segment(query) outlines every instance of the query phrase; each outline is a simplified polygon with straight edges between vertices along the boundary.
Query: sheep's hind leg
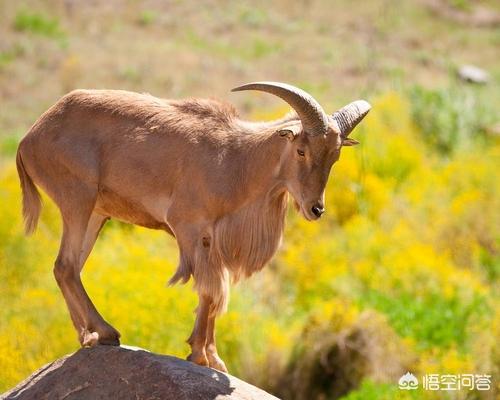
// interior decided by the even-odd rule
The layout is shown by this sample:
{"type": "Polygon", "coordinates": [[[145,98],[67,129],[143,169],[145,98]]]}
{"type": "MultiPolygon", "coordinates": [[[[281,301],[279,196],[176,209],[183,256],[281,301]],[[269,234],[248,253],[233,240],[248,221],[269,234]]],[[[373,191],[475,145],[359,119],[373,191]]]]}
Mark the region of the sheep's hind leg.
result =
{"type": "Polygon", "coordinates": [[[80,193],[78,207],[69,207],[65,210],[61,209],[63,220],[63,232],[59,254],[55,263],[54,274],[65,299],[74,325],[79,335],[80,343],[85,347],[94,345],[98,343],[105,344],[119,345],[119,333],[105,321],[95,308],[84,288],[80,278],[80,270],[94,243],[98,232],[102,225],[103,221],[99,221],[99,216],[92,214],[92,202],[84,203],[85,193],[80,193]],[[81,206],[86,203],[88,207],[81,206]]]}
{"type": "MultiPolygon", "coordinates": [[[[83,330],[81,341],[84,346],[92,346],[97,342],[101,344],[110,345],[119,345],[120,333],[102,318],[96,320],[95,329],[96,332],[91,332],[88,330],[83,330]]],[[[94,246],[100,232],[105,223],[110,218],[93,212],[88,223],[79,259],[79,271],[81,272],[88,257],[94,246]]]]}

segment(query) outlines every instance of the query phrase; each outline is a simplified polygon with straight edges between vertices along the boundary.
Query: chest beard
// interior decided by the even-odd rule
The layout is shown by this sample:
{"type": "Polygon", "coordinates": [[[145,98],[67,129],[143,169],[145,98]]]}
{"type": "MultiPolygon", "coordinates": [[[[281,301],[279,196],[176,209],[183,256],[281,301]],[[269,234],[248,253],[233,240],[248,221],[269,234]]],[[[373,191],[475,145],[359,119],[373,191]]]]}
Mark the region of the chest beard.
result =
{"type": "Polygon", "coordinates": [[[263,268],[276,252],[281,242],[284,226],[288,196],[286,192],[277,195],[272,198],[265,196],[250,203],[233,213],[227,215],[216,224],[215,231],[215,248],[225,266],[231,273],[233,281],[237,281],[242,277],[248,277],[263,268]]]}

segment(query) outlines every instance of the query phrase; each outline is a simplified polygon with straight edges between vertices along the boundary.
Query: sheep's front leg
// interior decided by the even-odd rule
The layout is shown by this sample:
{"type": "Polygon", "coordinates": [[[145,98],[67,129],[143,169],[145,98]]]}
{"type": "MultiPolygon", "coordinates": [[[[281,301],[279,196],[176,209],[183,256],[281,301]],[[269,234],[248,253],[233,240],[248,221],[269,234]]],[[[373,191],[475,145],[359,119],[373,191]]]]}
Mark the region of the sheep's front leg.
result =
{"type": "Polygon", "coordinates": [[[205,349],[209,364],[210,367],[218,370],[224,372],[228,372],[224,362],[219,356],[217,352],[215,334],[215,323],[216,315],[214,311],[213,313],[209,314],[208,321],[207,337],[207,341],[205,349]]]}
{"type": "Polygon", "coordinates": [[[209,366],[209,362],[205,348],[207,343],[207,335],[210,305],[211,302],[209,297],[205,295],[199,295],[199,304],[196,313],[196,319],[193,331],[188,341],[191,347],[191,353],[187,358],[187,360],[203,366],[209,366]]]}
{"type": "Polygon", "coordinates": [[[181,279],[185,279],[192,275],[195,282],[195,288],[198,292],[199,300],[194,328],[188,342],[191,346],[191,353],[188,357],[188,360],[200,365],[207,366],[226,372],[226,368],[222,360],[218,357],[215,345],[215,316],[226,310],[229,293],[229,275],[213,245],[209,229],[197,229],[193,227],[189,232],[184,224],[184,230],[175,232],[179,245],[181,262],[177,272],[171,282],[181,279]]]}

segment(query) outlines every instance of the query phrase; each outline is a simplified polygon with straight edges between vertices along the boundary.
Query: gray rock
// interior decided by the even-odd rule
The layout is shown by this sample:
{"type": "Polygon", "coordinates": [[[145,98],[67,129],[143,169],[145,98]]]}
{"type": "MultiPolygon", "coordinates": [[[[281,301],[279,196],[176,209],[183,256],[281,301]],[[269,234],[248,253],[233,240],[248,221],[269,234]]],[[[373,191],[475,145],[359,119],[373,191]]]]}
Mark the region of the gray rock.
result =
{"type": "Polygon", "coordinates": [[[32,399],[42,400],[47,399],[82,400],[86,399],[155,400],[221,400],[226,399],[249,400],[257,399],[272,400],[278,399],[260,389],[229,375],[170,356],[158,355],[139,349],[109,346],[97,346],[93,348],[82,349],[71,355],[66,356],[43,367],[12,389],[0,396],[0,399],[15,399],[19,400],[32,399]]]}

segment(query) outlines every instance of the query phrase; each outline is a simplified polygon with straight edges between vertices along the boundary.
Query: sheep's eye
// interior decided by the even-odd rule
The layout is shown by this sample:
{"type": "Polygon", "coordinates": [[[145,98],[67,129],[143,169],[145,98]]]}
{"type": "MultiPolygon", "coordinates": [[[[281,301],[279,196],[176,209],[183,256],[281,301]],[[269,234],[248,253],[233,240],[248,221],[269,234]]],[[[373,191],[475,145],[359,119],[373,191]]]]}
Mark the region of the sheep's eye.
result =
{"type": "Polygon", "coordinates": [[[305,154],[303,150],[297,149],[297,151],[298,155],[302,157],[306,155],[305,154]]]}

